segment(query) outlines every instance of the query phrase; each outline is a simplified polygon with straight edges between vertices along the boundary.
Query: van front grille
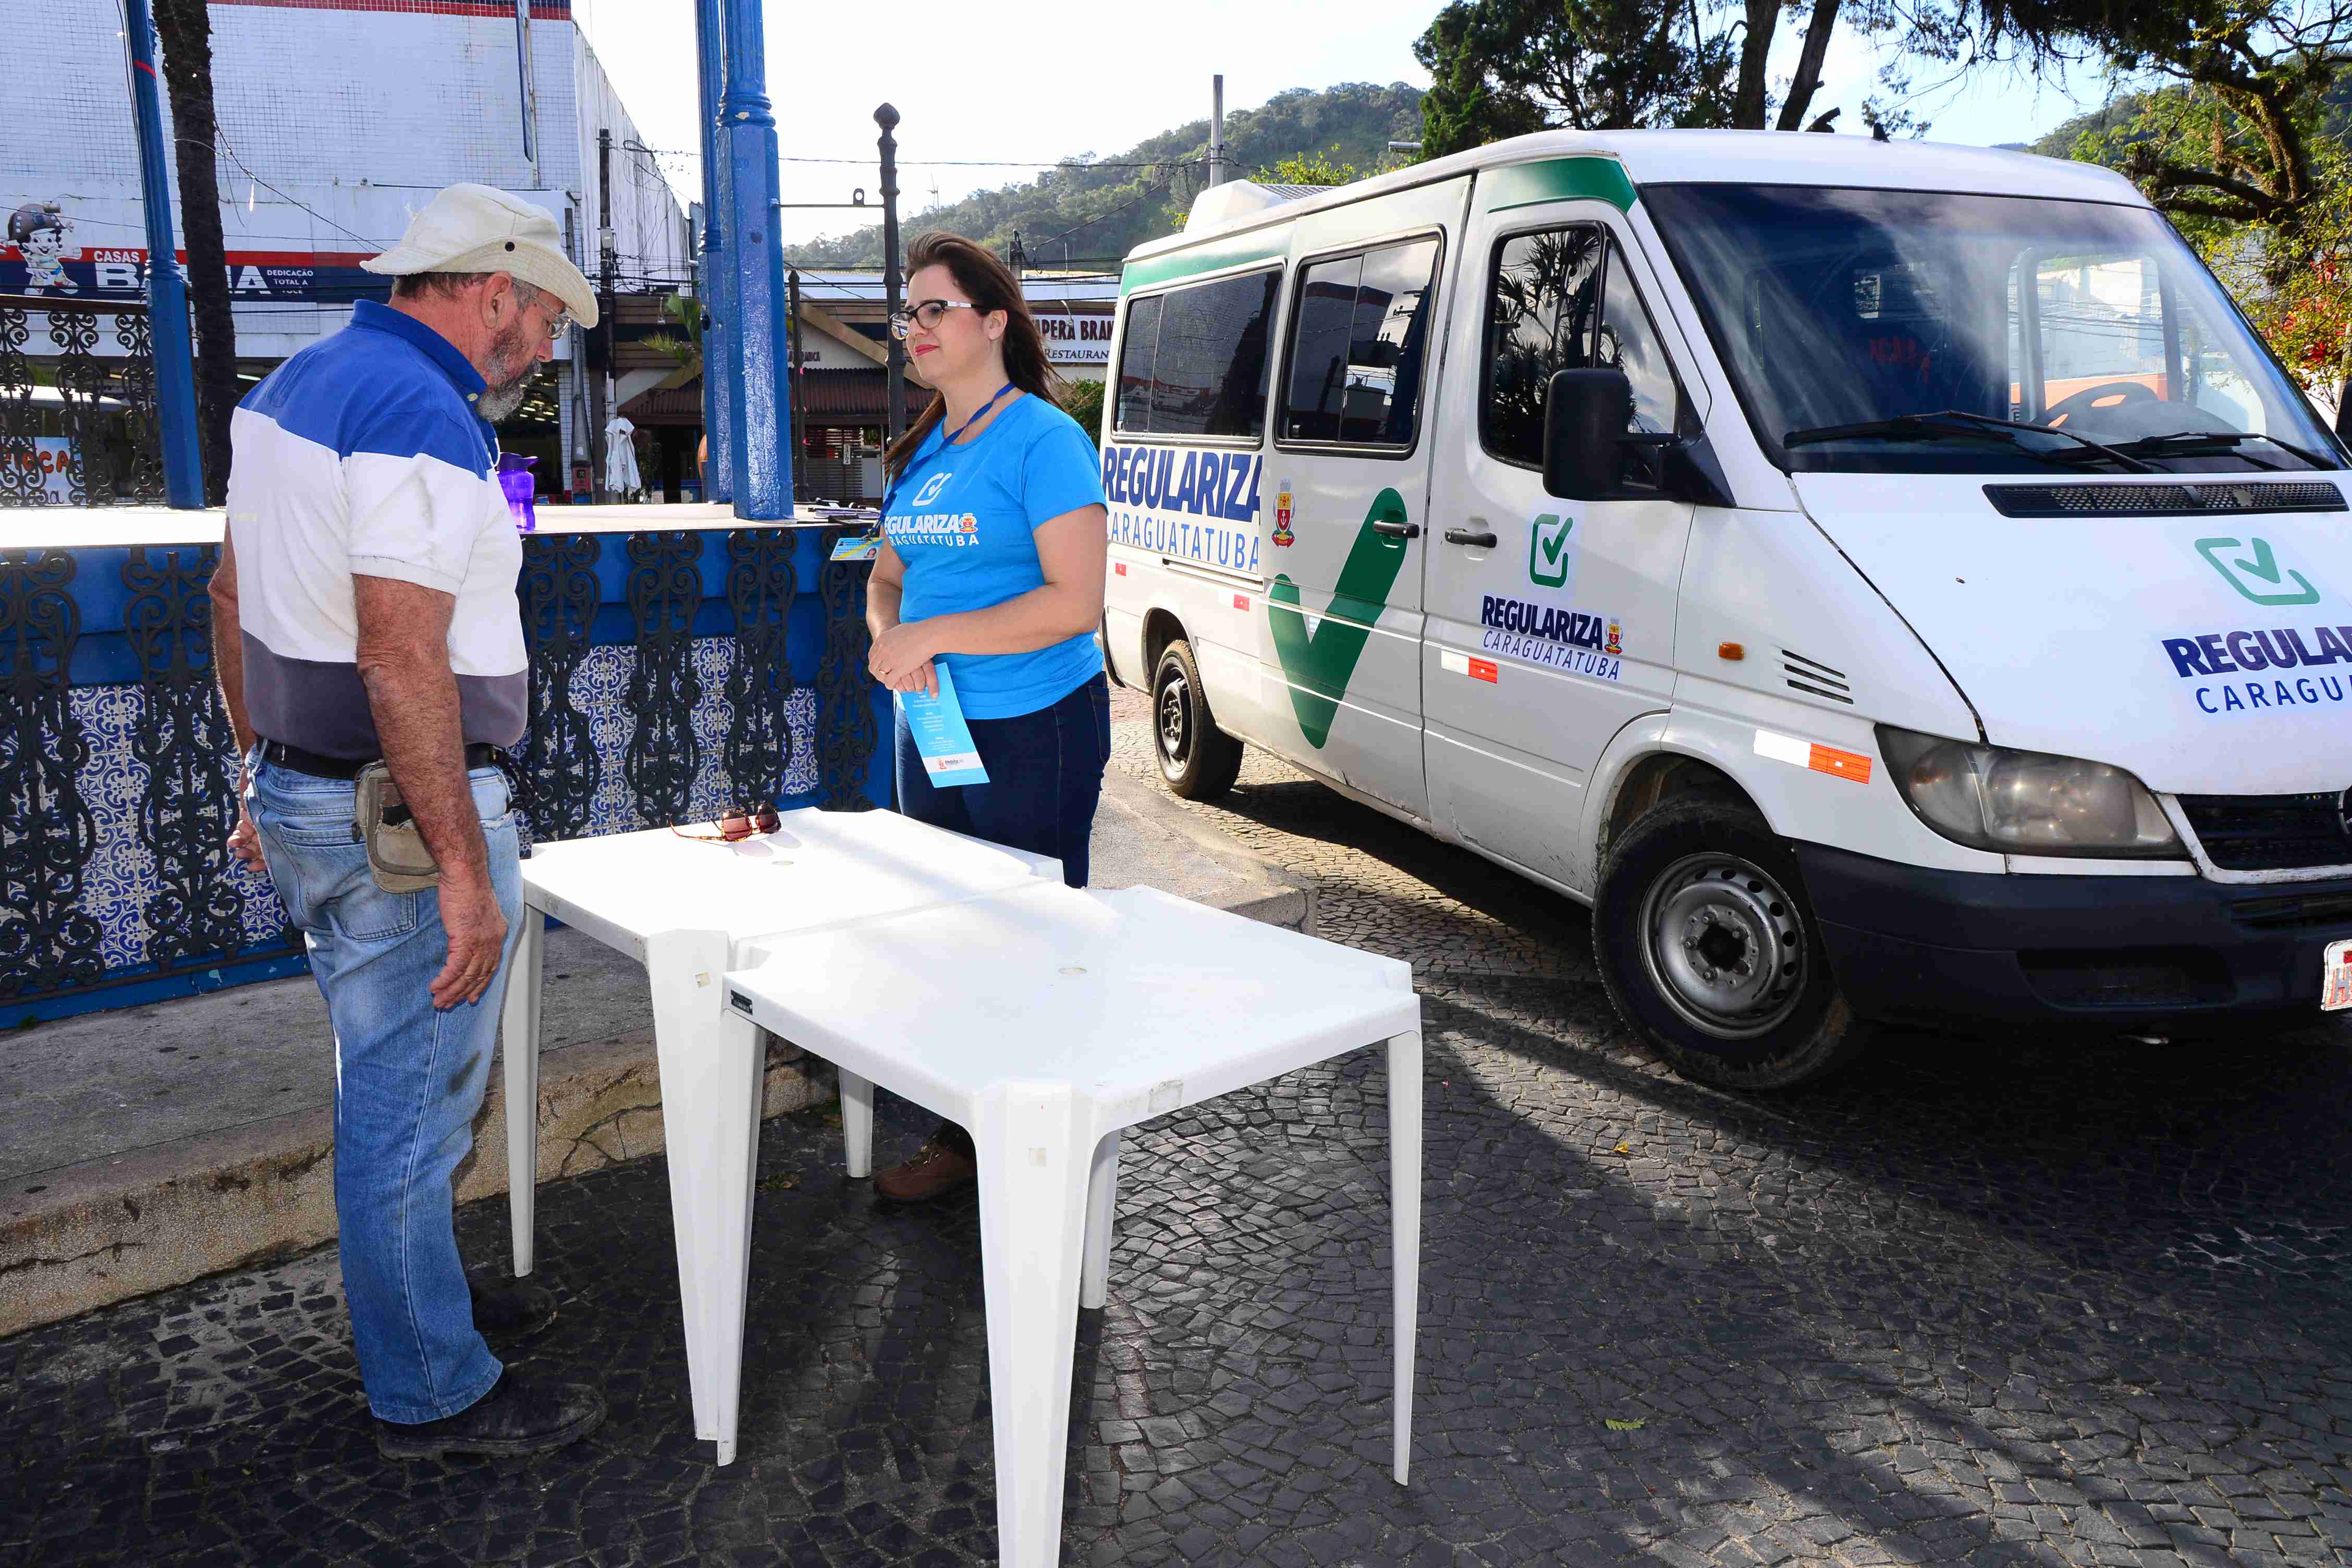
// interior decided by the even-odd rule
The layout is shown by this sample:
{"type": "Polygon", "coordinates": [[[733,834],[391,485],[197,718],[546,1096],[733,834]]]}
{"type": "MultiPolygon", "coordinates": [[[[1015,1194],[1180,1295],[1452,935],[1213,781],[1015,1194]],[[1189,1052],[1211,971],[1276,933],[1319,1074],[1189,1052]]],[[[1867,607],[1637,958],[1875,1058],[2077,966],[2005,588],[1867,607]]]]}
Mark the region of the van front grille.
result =
{"type": "Polygon", "coordinates": [[[2300,869],[2352,864],[2352,825],[2347,825],[2347,812],[2352,808],[2343,791],[2247,796],[2181,795],[2178,799],[2209,859],[2219,868],[2235,871],[2300,869]]]}
{"type": "Polygon", "coordinates": [[[2135,484],[2106,482],[2019,484],[1990,484],[1983,487],[1987,499],[2004,517],[2021,518],[2146,515],[2236,515],[2295,511],[2344,511],[2349,510],[2338,486],[2326,482],[2267,483],[2228,481],[2189,484],[2135,484]]]}

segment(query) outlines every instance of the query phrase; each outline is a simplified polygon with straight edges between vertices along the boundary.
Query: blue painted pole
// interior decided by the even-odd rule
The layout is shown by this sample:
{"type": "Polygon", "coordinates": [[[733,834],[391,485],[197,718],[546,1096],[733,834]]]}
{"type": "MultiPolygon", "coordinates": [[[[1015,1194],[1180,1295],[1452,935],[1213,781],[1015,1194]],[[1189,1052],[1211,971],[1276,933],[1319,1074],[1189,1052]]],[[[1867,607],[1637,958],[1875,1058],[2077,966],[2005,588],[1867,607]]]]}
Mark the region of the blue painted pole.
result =
{"type": "Polygon", "coordinates": [[[704,221],[701,272],[704,312],[711,320],[704,334],[703,416],[709,453],[704,477],[706,500],[732,500],[740,377],[733,372],[736,316],[725,247],[724,144],[719,132],[719,110],[724,78],[722,0],[696,0],[704,221]]]}
{"type": "Polygon", "coordinates": [[[203,509],[205,499],[189,317],[174,235],[156,65],[156,42],[149,0],[124,0],[148,250],[149,314],[167,502],[173,509],[203,509]]]}
{"type": "Polygon", "coordinates": [[[736,379],[743,395],[733,472],[734,515],[744,520],[772,521],[793,516],[788,388],[783,377],[789,363],[782,246],[775,207],[780,199],[776,128],[765,86],[762,0],[724,0],[725,85],[719,115],[726,147],[728,251],[735,289],[736,379]]]}

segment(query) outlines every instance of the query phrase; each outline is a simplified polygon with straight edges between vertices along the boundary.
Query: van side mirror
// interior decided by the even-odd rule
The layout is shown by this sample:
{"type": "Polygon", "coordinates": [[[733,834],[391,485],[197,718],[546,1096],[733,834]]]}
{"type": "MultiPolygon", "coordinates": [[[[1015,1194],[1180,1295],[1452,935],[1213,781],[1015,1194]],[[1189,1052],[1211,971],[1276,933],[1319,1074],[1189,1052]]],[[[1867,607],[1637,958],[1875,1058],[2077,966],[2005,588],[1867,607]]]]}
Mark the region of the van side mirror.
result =
{"type": "Polygon", "coordinates": [[[1554,373],[1548,383],[1543,438],[1543,479],[1548,494],[1564,500],[1596,500],[1619,494],[1622,447],[1630,424],[1633,403],[1630,380],[1622,371],[1603,369],[1568,369],[1554,373]]]}

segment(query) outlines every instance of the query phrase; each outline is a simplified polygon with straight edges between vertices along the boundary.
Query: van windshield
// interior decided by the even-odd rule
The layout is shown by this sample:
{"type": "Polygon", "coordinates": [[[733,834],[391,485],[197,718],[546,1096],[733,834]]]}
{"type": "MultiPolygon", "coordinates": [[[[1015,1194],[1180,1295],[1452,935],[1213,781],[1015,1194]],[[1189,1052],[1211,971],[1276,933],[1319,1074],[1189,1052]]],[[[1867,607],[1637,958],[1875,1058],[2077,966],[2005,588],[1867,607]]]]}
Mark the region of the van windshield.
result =
{"type": "Polygon", "coordinates": [[[2098,471],[2249,471],[2341,467],[2336,444],[2199,259],[2154,211],[2123,205],[1949,193],[1697,184],[1643,186],[1642,196],[1702,312],[1765,451],[1787,470],[1979,472],[2066,467],[2098,471]]]}

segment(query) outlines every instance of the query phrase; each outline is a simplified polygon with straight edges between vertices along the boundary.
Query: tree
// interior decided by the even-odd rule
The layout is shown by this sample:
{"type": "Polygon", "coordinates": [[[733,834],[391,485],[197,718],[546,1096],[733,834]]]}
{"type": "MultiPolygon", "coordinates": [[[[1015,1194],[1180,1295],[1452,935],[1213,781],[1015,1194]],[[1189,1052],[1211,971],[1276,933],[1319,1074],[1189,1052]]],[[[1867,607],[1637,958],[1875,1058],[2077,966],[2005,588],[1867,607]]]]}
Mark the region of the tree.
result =
{"type": "MultiPolygon", "coordinates": [[[[1433,81],[1423,105],[1423,154],[1434,156],[1550,127],[1603,130],[1672,127],[1766,128],[1772,119],[1767,65],[1785,0],[1678,0],[1661,5],[1635,0],[1453,0],[1412,46],[1433,81]]],[[[1841,24],[1870,36],[1901,32],[1911,52],[1951,59],[1965,40],[1952,0],[1811,0],[1796,68],[1778,108],[1778,130],[1828,129],[1836,110],[1807,121],[1834,36],[1841,24]]],[[[1868,112],[1875,126],[1906,128],[1906,118],[1874,103],[1868,112]]]]}
{"type": "Polygon", "coordinates": [[[676,324],[677,330],[647,334],[642,341],[645,346],[675,360],[680,368],[660,384],[664,388],[681,387],[703,374],[703,313],[701,300],[682,292],[663,296],[659,306],[664,316],[676,324]]]}
{"type": "MultiPolygon", "coordinates": [[[[215,116],[207,0],[154,0],[153,16],[161,47],[163,77],[170,100],[184,239],[187,254],[188,292],[195,335],[194,354],[201,453],[208,501],[216,505],[225,502],[230,459],[230,424],[240,392],[217,178],[215,116]]],[[[173,265],[173,257],[151,258],[151,265],[173,265]]]]}
{"type": "Polygon", "coordinates": [[[1065,381],[1060,405],[1083,429],[1097,446],[1100,445],[1106,383],[1102,381],[1072,377],[1065,381]]]}
{"type": "Polygon", "coordinates": [[[2352,279],[2352,157],[2345,148],[2347,84],[2352,81],[2352,0],[2182,0],[2145,9],[2114,8],[2100,0],[2019,0],[1990,19],[2040,58],[2084,46],[2101,56],[2116,79],[2143,87],[2131,112],[2076,135],[2071,154],[2121,168],[2210,261],[2264,334],[2306,385],[2336,390],[2338,434],[2352,434],[2352,322],[2345,289],[2352,279]]]}

